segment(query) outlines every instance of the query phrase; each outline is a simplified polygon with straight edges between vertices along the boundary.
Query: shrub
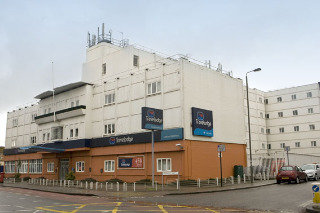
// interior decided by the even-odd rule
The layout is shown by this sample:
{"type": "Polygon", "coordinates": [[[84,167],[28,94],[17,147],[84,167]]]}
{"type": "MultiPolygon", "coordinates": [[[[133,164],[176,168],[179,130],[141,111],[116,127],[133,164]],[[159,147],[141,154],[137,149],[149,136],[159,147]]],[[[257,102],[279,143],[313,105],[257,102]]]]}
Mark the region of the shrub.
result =
{"type": "Polygon", "coordinates": [[[23,181],[27,181],[31,179],[30,177],[23,177],[23,181]]]}
{"type": "Polygon", "coordinates": [[[82,180],[84,183],[85,181],[90,182],[96,182],[98,181],[92,178],[87,178],[82,180]]]}
{"type": "Polygon", "coordinates": [[[73,172],[69,172],[66,176],[66,180],[75,180],[75,176],[73,172]]]}
{"type": "Polygon", "coordinates": [[[14,176],[15,179],[20,179],[21,175],[20,173],[16,173],[14,176]]]}
{"type": "Polygon", "coordinates": [[[110,179],[105,182],[112,183],[116,183],[117,182],[122,183],[125,181],[118,179],[114,178],[116,179],[110,179]]]}

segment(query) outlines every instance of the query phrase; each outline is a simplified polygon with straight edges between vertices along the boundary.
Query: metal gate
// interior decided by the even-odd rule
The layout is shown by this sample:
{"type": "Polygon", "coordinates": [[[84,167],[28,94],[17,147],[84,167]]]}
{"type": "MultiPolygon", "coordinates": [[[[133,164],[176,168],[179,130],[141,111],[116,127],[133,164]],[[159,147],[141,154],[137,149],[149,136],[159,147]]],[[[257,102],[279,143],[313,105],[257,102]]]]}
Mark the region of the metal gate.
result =
{"type": "Polygon", "coordinates": [[[60,164],[59,179],[61,180],[65,180],[65,178],[69,171],[69,159],[60,159],[60,164]]]}

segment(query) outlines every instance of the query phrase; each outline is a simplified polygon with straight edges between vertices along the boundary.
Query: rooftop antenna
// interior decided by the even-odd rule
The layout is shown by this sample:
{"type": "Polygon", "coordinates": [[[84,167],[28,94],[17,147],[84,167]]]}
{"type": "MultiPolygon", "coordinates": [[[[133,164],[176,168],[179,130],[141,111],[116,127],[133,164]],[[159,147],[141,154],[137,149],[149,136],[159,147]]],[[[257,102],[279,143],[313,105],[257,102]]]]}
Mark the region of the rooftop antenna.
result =
{"type": "Polygon", "coordinates": [[[220,72],[222,72],[222,65],[219,61],[217,71],[220,72]]]}
{"type": "Polygon", "coordinates": [[[110,36],[110,42],[112,42],[112,30],[110,28],[109,32],[110,36]]]}
{"type": "Polygon", "coordinates": [[[209,59],[208,64],[209,69],[211,69],[211,59],[210,61],[209,59]]]}
{"type": "Polygon", "coordinates": [[[92,45],[93,47],[96,43],[96,35],[93,35],[92,38],[92,45]]]}
{"type": "Polygon", "coordinates": [[[97,41],[98,44],[100,40],[99,37],[100,37],[99,34],[99,28],[98,26],[98,31],[97,38],[98,36],[97,41]]]}
{"type": "Polygon", "coordinates": [[[104,40],[105,36],[105,26],[103,22],[102,24],[102,40],[104,40]]]}

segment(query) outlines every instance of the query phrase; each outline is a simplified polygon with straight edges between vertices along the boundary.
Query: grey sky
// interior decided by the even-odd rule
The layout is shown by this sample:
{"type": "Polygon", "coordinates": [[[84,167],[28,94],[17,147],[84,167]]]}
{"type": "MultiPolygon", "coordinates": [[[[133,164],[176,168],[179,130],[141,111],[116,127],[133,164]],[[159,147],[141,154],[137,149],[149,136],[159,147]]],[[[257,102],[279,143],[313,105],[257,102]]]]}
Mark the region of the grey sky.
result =
{"type": "Polygon", "coordinates": [[[240,1],[236,0],[226,1],[95,1],[9,1],[1,0],[0,6],[0,145],[4,145],[6,116],[5,112],[35,101],[32,97],[51,88],[51,60],[54,60],[55,82],[57,86],[80,80],[82,64],[85,58],[86,34],[88,30],[96,32],[96,28],[103,22],[112,29],[116,37],[120,37],[120,31],[129,39],[131,44],[136,43],[172,55],[177,53],[188,54],[194,58],[202,60],[211,60],[214,66],[221,62],[224,68],[233,71],[234,76],[243,78],[246,71],[260,66],[264,71],[250,76],[250,86],[265,90],[269,90],[317,82],[320,78],[318,63],[320,55],[320,28],[319,15],[320,1],[250,1],[240,1]]]}

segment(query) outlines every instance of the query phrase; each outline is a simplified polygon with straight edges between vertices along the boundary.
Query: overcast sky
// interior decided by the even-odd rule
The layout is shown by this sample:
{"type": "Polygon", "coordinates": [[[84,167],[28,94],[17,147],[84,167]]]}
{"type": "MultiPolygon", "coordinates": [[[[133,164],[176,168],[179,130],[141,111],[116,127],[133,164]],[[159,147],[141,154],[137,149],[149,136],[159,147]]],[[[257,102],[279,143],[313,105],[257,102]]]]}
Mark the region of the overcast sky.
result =
{"type": "Polygon", "coordinates": [[[34,96],[46,90],[51,89],[51,67],[50,62],[54,60],[55,85],[59,86],[68,83],[80,80],[82,65],[85,59],[86,41],[87,31],[96,32],[103,21],[108,29],[112,29],[114,36],[120,38],[123,31],[125,37],[129,39],[131,44],[135,43],[172,55],[177,53],[186,54],[200,60],[211,60],[214,66],[221,62],[224,69],[233,71],[235,77],[243,78],[246,72],[259,66],[264,71],[250,75],[250,86],[263,90],[270,90],[318,82],[320,78],[319,66],[320,52],[320,1],[315,1],[247,0],[211,1],[133,1],[79,1],[35,1],[23,0],[19,1],[1,0],[0,5],[0,139],[0,145],[4,145],[6,118],[6,112],[24,105],[35,102],[34,96]]]}

